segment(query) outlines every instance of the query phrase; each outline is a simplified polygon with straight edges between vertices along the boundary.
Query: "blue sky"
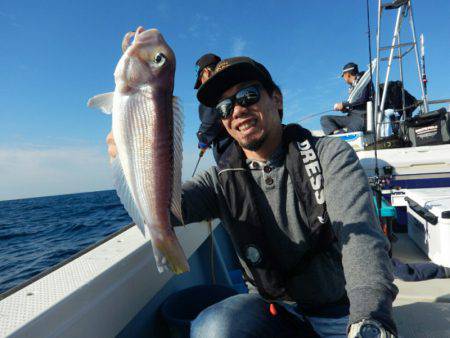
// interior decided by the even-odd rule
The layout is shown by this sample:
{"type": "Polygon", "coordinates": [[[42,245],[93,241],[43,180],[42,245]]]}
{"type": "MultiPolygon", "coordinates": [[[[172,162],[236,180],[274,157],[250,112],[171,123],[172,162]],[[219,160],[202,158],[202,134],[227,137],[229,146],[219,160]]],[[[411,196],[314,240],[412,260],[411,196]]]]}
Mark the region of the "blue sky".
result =
{"type": "MultiPolygon", "coordinates": [[[[7,199],[107,189],[112,187],[104,140],[110,126],[110,117],[85,107],[87,99],[96,94],[113,90],[113,71],[121,53],[120,44],[124,34],[140,25],[158,28],[175,51],[177,62],[175,94],[182,99],[185,116],[184,149],[184,178],[192,172],[197,154],[195,133],[198,125],[197,105],[194,88],[194,63],[202,53],[213,52],[224,57],[247,55],[265,64],[282,89],[285,102],[285,122],[296,122],[306,115],[330,109],[335,102],[345,99],[348,88],[337,75],[345,62],[354,61],[362,66],[368,64],[367,30],[365,1],[349,0],[331,1],[208,1],[142,1],[11,1],[0,4],[0,92],[0,199],[7,199]]],[[[413,3],[417,32],[425,34],[430,98],[449,98],[450,60],[448,53],[450,45],[450,2],[446,0],[417,0],[413,3]]],[[[419,95],[412,53],[406,66],[406,87],[415,97],[419,95]]],[[[389,43],[393,28],[394,12],[385,17],[384,42],[389,43]]],[[[371,26],[375,34],[375,0],[371,0],[371,26]]],[[[305,127],[319,129],[318,119],[306,121],[305,127]]],[[[210,155],[202,164],[203,168],[212,163],[210,155]]],[[[394,68],[394,78],[398,78],[398,70],[394,68]]],[[[410,32],[405,30],[403,41],[410,32]]]]}

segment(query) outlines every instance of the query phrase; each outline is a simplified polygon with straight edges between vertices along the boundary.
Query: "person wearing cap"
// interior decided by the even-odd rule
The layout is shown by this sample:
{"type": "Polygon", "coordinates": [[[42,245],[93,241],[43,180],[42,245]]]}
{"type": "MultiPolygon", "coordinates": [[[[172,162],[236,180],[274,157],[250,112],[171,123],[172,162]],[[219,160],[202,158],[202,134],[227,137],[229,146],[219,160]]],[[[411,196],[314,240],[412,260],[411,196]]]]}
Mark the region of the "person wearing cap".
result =
{"type": "Polygon", "coordinates": [[[218,165],[198,174],[183,184],[182,199],[183,221],[172,215],[171,222],[173,227],[219,217],[230,236],[250,288],[250,293],[233,296],[203,310],[191,324],[191,337],[238,338],[243,337],[361,337],[360,333],[369,331],[381,337],[392,337],[397,331],[392,315],[392,303],[398,291],[393,283],[392,268],[389,256],[389,243],[378,222],[368,181],[353,149],[345,142],[337,138],[316,138],[307,130],[296,124],[282,125],[283,95],[263,65],[248,57],[237,57],[223,60],[218,63],[212,76],[198,88],[197,97],[202,104],[215,109],[225,130],[234,140],[221,156],[218,165]]]}
{"type": "MultiPolygon", "coordinates": [[[[328,115],[322,116],[320,121],[321,123],[322,129],[326,135],[337,133],[346,132],[365,131],[366,106],[367,102],[370,101],[373,85],[369,82],[358,94],[352,101],[351,103],[347,101],[343,102],[335,103],[333,109],[348,114],[345,116],[340,116],[328,115]]],[[[341,76],[348,85],[350,85],[349,94],[351,94],[357,85],[364,72],[359,72],[357,64],[351,62],[344,65],[341,76]]]]}
{"type": "Polygon", "coordinates": [[[193,89],[197,89],[213,75],[214,69],[217,64],[222,59],[215,54],[209,53],[201,56],[196,62],[196,75],[197,75],[195,84],[193,89]]]}
{"type": "MultiPolygon", "coordinates": [[[[213,108],[204,105],[200,103],[199,108],[199,118],[201,123],[197,132],[198,144],[199,149],[203,151],[212,146],[214,158],[217,162],[226,147],[230,144],[232,140],[228,135],[223,127],[221,122],[213,108]]],[[[212,76],[215,66],[221,59],[220,57],[212,53],[208,53],[200,57],[196,62],[196,73],[197,75],[194,89],[197,89],[212,76]]]]}
{"type": "Polygon", "coordinates": [[[322,325],[326,322],[333,333],[327,334],[346,337],[348,324],[353,335],[363,327],[371,326],[385,333],[396,332],[392,314],[392,302],[397,292],[393,283],[392,268],[388,254],[389,244],[378,224],[367,179],[354,151],[349,145],[338,139],[314,138],[309,131],[297,125],[282,126],[280,112],[283,108],[282,96],[270,74],[264,66],[249,58],[240,57],[223,60],[217,64],[214,75],[198,89],[197,98],[206,106],[215,107],[225,128],[234,141],[223,154],[217,166],[197,176],[184,185],[183,196],[186,201],[185,218],[186,223],[211,218],[220,218],[232,239],[247,279],[254,287],[256,294],[234,296],[204,310],[192,324],[192,337],[288,336],[298,331],[300,325],[305,332],[311,330],[323,336],[327,336],[322,325]],[[279,318],[271,308],[271,303],[279,312],[279,318]],[[285,301],[294,302],[292,306],[285,301]]]}

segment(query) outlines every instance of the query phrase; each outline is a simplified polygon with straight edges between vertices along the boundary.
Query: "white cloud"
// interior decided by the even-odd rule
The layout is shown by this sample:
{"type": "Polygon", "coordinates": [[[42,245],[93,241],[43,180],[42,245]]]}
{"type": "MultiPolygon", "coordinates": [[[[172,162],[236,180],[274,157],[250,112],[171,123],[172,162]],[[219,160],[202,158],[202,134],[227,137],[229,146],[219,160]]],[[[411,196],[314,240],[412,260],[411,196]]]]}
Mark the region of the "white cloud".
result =
{"type": "Polygon", "coordinates": [[[159,1],[158,6],[157,4],[156,8],[159,14],[160,15],[164,18],[169,18],[170,16],[171,8],[168,2],[169,1],[159,1]]]}
{"type": "Polygon", "coordinates": [[[0,160],[2,164],[0,168],[0,200],[62,194],[89,191],[112,189],[112,181],[105,147],[90,148],[86,147],[69,147],[65,148],[49,147],[22,146],[14,148],[0,147],[0,160]]]}
{"type": "MultiPolygon", "coordinates": [[[[43,196],[102,190],[113,189],[112,179],[108,156],[106,150],[106,146],[86,146],[54,147],[28,144],[9,148],[0,146],[0,200],[5,200],[43,196]]],[[[190,178],[198,157],[198,151],[192,147],[193,151],[184,151],[183,156],[183,180],[190,178]]],[[[206,169],[214,163],[210,150],[201,161],[198,171],[206,169]]]]}
{"type": "Polygon", "coordinates": [[[16,28],[21,28],[24,26],[20,24],[19,24],[16,19],[15,15],[1,11],[0,12],[0,17],[4,18],[6,22],[8,22],[9,25],[16,28]]]}
{"type": "Polygon", "coordinates": [[[183,38],[188,38],[201,39],[202,43],[206,44],[209,48],[213,48],[218,40],[220,28],[214,18],[210,16],[205,15],[197,13],[190,18],[189,25],[187,29],[187,34],[183,38]]]}
{"type": "Polygon", "coordinates": [[[241,37],[236,37],[232,39],[232,43],[231,54],[233,56],[238,56],[243,55],[243,52],[247,44],[247,42],[241,37]]]}

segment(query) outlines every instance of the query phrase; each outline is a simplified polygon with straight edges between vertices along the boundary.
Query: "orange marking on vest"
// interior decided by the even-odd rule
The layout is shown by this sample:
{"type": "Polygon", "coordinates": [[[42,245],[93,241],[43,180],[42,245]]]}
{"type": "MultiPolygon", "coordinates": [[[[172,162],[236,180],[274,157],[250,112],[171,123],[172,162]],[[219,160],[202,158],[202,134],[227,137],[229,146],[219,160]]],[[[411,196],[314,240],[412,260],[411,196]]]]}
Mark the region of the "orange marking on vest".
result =
{"type": "Polygon", "coordinates": [[[275,304],[271,303],[269,307],[269,310],[272,316],[276,316],[278,314],[277,310],[275,306],[275,304]]]}

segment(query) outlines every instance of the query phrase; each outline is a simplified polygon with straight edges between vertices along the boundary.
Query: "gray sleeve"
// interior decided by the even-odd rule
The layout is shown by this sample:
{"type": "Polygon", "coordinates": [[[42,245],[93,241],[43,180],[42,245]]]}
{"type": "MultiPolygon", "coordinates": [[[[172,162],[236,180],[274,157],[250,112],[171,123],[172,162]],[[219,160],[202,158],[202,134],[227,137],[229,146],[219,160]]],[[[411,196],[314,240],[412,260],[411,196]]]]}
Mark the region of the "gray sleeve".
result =
{"type": "MultiPolygon", "coordinates": [[[[184,224],[192,223],[210,219],[218,218],[220,214],[220,208],[218,200],[218,195],[217,172],[215,167],[211,167],[211,168],[200,173],[191,179],[183,183],[182,190],[182,208],[184,224]]],[[[177,226],[182,225],[182,222],[171,215],[171,221],[172,225],[177,226]]]]}
{"type": "Polygon", "coordinates": [[[346,288],[350,303],[350,324],[369,318],[377,320],[383,324],[385,328],[395,333],[395,324],[392,318],[392,303],[398,291],[393,282],[392,267],[389,255],[389,243],[386,236],[382,233],[374,207],[372,193],[366,176],[354,150],[345,142],[336,138],[326,138],[319,141],[317,145],[324,178],[324,190],[327,209],[341,250],[343,267],[346,281],[346,288]]]}

